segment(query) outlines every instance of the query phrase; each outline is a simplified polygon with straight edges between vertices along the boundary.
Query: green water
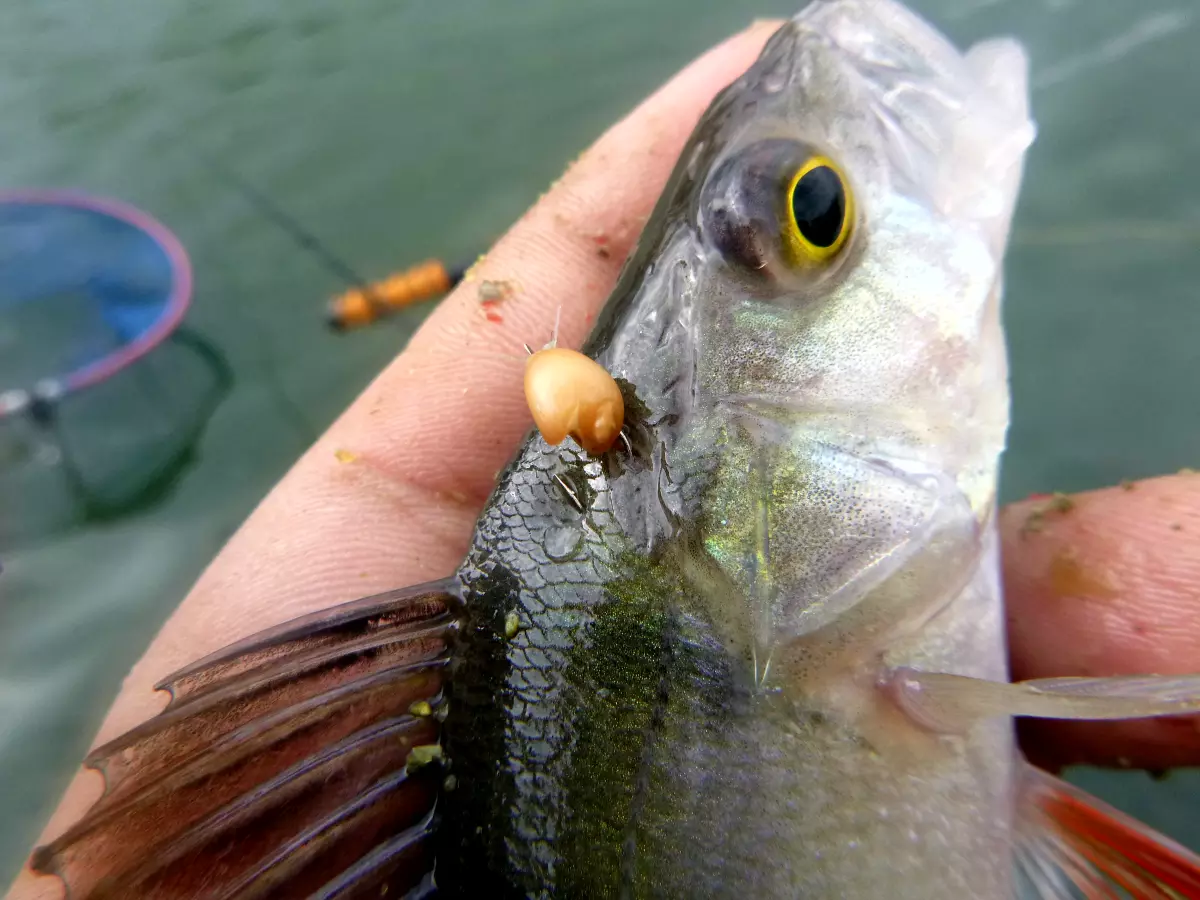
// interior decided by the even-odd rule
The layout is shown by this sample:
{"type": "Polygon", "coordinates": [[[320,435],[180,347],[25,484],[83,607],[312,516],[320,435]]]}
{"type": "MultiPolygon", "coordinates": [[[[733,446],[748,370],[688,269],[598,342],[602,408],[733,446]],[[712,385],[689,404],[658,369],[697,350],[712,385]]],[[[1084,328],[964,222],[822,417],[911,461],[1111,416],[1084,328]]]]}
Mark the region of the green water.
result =
{"type": "MultiPolygon", "coordinates": [[[[194,148],[223,157],[372,277],[427,256],[470,258],[508,225],[585,145],[692,56],[756,16],[791,12],[788,3],[729,4],[720,0],[460,2],[206,0],[4,0],[0,5],[0,186],[73,186],[126,199],[164,220],[187,244],[196,270],[196,299],[188,324],[227,354],[237,382],[206,431],[196,462],[164,502],[139,514],[5,551],[0,586],[0,883],[6,883],[69,776],[128,667],[222,542],[306,445],[402,346],[423,312],[407,313],[376,329],[340,338],[323,329],[322,303],[342,286],[232,190],[197,164],[194,148]]],[[[1030,162],[1010,265],[1008,300],[1015,412],[1004,490],[1010,498],[1038,490],[1074,490],[1198,464],[1200,433],[1193,388],[1200,355],[1200,174],[1199,68],[1193,61],[1199,14],[1193,0],[927,0],[917,5],[963,42],[1002,31],[1021,36],[1032,54],[1039,137],[1030,162]]],[[[1083,774],[1089,787],[1192,845],[1200,847],[1200,780],[1184,774],[1158,785],[1140,774],[1083,774]]]]}

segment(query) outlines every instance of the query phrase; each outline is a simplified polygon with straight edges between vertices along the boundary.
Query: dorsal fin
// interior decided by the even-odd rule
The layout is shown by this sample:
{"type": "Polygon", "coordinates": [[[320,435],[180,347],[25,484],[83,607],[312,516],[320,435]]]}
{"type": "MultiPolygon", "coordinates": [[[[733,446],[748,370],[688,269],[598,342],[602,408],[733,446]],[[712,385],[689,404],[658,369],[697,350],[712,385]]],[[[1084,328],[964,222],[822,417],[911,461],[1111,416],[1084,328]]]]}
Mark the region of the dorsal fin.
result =
{"type": "Polygon", "coordinates": [[[439,765],[415,766],[412,748],[439,744],[439,707],[461,595],[456,581],[447,580],[365,598],[270,629],[185,668],[159,684],[173,695],[164,712],[90,754],[85,763],[105,775],[105,794],[76,826],[32,856],[34,871],[61,876],[72,900],[107,898],[244,898],[278,896],[356,896],[365,885],[398,897],[427,881],[433,861],[428,845],[442,776],[439,765]]]}

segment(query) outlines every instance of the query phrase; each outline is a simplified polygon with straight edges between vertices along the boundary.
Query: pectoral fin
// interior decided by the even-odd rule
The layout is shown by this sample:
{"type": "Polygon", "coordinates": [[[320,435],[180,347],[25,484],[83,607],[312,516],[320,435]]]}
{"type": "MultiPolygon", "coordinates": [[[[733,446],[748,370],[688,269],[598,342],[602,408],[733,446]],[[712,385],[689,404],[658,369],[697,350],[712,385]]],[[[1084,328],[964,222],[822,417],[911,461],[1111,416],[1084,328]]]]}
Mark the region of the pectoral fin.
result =
{"type": "Polygon", "coordinates": [[[1041,718],[1094,720],[1146,718],[1200,712],[1200,674],[1167,677],[1150,675],[1097,678],[1048,678],[1016,683],[996,682],[952,674],[924,672],[908,668],[896,668],[889,675],[883,686],[910,716],[923,725],[937,731],[958,732],[978,719],[999,716],[1024,716],[1041,718]]]}
{"type": "Polygon", "coordinates": [[[437,766],[413,767],[413,748],[438,744],[440,726],[436,715],[459,601],[457,583],[448,580],[371,597],[302,618],[244,641],[187,668],[161,683],[173,696],[165,712],[91,754],[85,763],[104,774],[107,790],[79,824],[32,856],[34,870],[62,877],[73,900],[104,898],[243,898],[275,896],[353,896],[366,887],[398,896],[422,883],[431,865],[428,843],[441,776],[437,766]]]}
{"type": "Polygon", "coordinates": [[[1200,856],[1177,844],[1077,788],[1030,765],[1024,763],[1017,808],[1016,841],[1017,896],[1054,900],[1073,898],[1132,898],[1136,900],[1175,900],[1200,897],[1200,856]]]}

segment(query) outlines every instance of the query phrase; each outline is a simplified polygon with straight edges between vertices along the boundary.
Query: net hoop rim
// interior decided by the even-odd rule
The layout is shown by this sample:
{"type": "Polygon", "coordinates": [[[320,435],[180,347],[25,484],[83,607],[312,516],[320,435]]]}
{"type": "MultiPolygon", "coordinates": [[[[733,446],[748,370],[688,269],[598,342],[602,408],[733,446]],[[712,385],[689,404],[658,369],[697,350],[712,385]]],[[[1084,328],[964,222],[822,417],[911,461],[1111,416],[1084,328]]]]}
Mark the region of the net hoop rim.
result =
{"type": "MultiPolygon", "coordinates": [[[[54,397],[81,390],[99,383],[140,359],[156,347],[180,325],[191,303],[193,290],[193,272],[188,254],[175,234],[153,216],[123,201],[69,189],[19,189],[0,191],[0,205],[19,204],[71,207],[119,220],[146,234],[166,255],[172,275],[172,282],[162,314],[146,332],[113,352],[64,375],[52,375],[38,382],[38,393],[54,397]]],[[[9,411],[0,400],[0,417],[9,411]]]]}

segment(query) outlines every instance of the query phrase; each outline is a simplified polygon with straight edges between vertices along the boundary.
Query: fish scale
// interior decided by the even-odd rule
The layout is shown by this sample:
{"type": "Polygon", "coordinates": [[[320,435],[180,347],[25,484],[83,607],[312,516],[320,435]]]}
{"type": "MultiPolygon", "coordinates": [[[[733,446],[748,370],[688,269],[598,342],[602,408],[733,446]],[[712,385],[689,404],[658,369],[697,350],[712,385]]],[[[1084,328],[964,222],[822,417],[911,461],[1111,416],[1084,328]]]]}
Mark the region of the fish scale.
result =
{"type": "Polygon", "coordinates": [[[485,835],[459,837],[455,850],[465,872],[498,852],[510,874],[528,873],[518,880],[553,881],[558,855],[553,846],[561,829],[562,786],[572,751],[561,711],[569,709],[568,654],[592,621],[591,610],[600,603],[612,574],[607,571],[613,548],[604,538],[624,539],[604,509],[606,493],[601,477],[588,479],[596,499],[589,511],[586,529],[565,498],[561,487],[548,473],[589,469],[587,457],[577,450],[531,447],[500,484],[493,513],[482,521],[461,577],[465,594],[485,598],[472,614],[491,624],[517,612],[519,630],[501,646],[495,625],[465,629],[459,659],[503,657],[506,677],[491,684],[477,679],[461,679],[464,689],[451,688],[447,735],[461,729],[473,745],[482,707],[497,719],[495,740],[503,747],[497,754],[480,755],[469,749],[460,753],[453,738],[445,742],[458,781],[455,793],[446,798],[447,819],[484,823],[485,835]],[[581,528],[586,534],[581,552],[573,559],[552,561],[542,551],[548,532],[565,526],[581,528]],[[484,818],[473,811],[482,803],[493,815],[484,818]],[[496,774],[496,759],[506,760],[501,774],[496,774]],[[510,591],[495,585],[512,582],[510,591]],[[482,607],[494,597],[495,608],[482,607]]]}

